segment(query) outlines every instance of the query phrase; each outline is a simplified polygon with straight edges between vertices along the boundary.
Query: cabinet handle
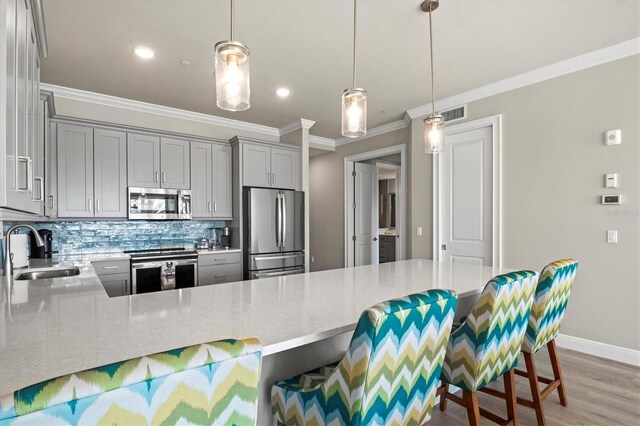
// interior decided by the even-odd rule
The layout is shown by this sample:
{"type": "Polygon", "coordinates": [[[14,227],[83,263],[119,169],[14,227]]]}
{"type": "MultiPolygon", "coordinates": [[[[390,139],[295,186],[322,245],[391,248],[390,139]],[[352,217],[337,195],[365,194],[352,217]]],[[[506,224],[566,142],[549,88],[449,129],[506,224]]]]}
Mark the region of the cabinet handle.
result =
{"type": "Polygon", "coordinates": [[[50,204],[49,202],[49,208],[53,210],[54,208],[54,197],[55,196],[51,195],[49,197],[50,204]]]}
{"type": "Polygon", "coordinates": [[[158,171],[155,171],[154,178],[154,182],[157,183],[158,183],[158,171]]]}
{"type": "Polygon", "coordinates": [[[214,202],[214,212],[217,212],[217,202],[214,202]]]}
{"type": "Polygon", "coordinates": [[[44,200],[44,182],[42,177],[34,177],[33,180],[35,184],[36,180],[39,184],[39,197],[35,199],[32,200],[38,202],[43,202],[44,200]]]}
{"type": "Polygon", "coordinates": [[[211,212],[211,202],[208,202],[207,204],[207,208],[208,212],[211,212]]]}
{"type": "Polygon", "coordinates": [[[92,198],[88,198],[88,211],[91,212],[92,210],[92,198]]]}
{"type": "Polygon", "coordinates": [[[226,278],[226,275],[215,275],[214,278],[226,278]]]}
{"type": "Polygon", "coordinates": [[[162,183],[166,183],[166,174],[163,170],[162,175],[162,183]]]}
{"type": "Polygon", "coordinates": [[[127,295],[131,293],[129,293],[128,285],[128,281],[129,280],[125,279],[123,281],[123,294],[127,295]]]}
{"type": "Polygon", "coordinates": [[[104,266],[103,269],[105,270],[109,270],[120,269],[120,267],[118,266],[104,266]]]}
{"type": "Polygon", "coordinates": [[[276,184],[274,183],[276,183],[275,174],[276,173],[272,173],[272,183],[276,184]]]}
{"type": "Polygon", "coordinates": [[[96,210],[97,211],[101,210],[100,209],[99,200],[99,198],[96,198],[95,202],[96,210]]]}
{"type": "Polygon", "coordinates": [[[271,177],[270,178],[270,173],[267,173],[267,183],[271,183],[270,179],[271,177]]]}

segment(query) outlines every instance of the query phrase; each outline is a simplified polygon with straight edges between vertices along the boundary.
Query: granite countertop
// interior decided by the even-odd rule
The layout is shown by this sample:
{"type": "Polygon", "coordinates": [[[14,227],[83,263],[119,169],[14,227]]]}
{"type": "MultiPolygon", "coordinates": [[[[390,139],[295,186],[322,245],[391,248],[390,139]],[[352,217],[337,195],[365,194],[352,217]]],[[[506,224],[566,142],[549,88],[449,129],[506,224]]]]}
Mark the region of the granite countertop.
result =
{"type": "Polygon", "coordinates": [[[375,303],[431,288],[455,289],[460,295],[477,293],[491,277],[508,270],[474,265],[439,263],[423,260],[413,260],[263,279],[146,294],[109,298],[90,263],[101,257],[93,255],[78,259],[60,258],[34,262],[32,266],[53,267],[74,265],[80,268],[82,274],[72,277],[26,281],[19,281],[0,276],[0,396],[53,377],[157,352],[220,339],[257,337],[263,343],[265,356],[353,330],[362,311],[375,303]]]}
{"type": "Polygon", "coordinates": [[[197,251],[199,255],[204,255],[225,253],[240,253],[242,249],[238,248],[229,248],[216,247],[204,250],[202,249],[198,249],[197,251]]]}

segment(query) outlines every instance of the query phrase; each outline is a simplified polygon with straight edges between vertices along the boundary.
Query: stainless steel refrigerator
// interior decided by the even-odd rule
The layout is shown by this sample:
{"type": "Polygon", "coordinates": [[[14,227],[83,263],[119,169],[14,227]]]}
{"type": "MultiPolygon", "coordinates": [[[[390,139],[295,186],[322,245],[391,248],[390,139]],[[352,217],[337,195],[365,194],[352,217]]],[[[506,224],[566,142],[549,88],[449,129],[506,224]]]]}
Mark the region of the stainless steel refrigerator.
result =
{"type": "Polygon", "coordinates": [[[303,273],[305,269],[304,260],[305,253],[304,240],[304,192],[299,191],[257,188],[246,188],[243,192],[244,278],[249,279],[255,279],[303,273]]]}

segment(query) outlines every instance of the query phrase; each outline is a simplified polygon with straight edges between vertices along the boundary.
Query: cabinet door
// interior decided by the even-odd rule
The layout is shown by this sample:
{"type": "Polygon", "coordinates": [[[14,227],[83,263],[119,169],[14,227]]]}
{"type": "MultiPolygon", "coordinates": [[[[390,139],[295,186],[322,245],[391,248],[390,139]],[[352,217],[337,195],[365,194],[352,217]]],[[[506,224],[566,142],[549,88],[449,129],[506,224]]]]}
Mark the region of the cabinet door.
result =
{"type": "Polygon", "coordinates": [[[127,166],[126,155],[127,148],[126,133],[122,132],[100,129],[94,129],[94,186],[95,208],[95,217],[104,217],[127,218],[127,176],[126,171],[127,166]]]}
{"type": "Polygon", "coordinates": [[[127,134],[128,170],[128,186],[148,188],[160,188],[160,138],[146,135],[132,134],[127,134]]]}
{"type": "Polygon", "coordinates": [[[300,156],[298,151],[285,149],[273,148],[271,150],[271,171],[272,175],[271,182],[271,186],[276,188],[291,189],[295,189],[296,190],[300,188],[300,156]]]}
{"type": "Polygon", "coordinates": [[[186,141],[167,138],[161,138],[161,187],[175,189],[190,189],[190,142],[186,141]]]}
{"type": "Polygon", "coordinates": [[[198,142],[191,142],[191,197],[192,216],[195,218],[210,218],[213,212],[212,187],[212,145],[208,143],[198,142]]]}
{"type": "Polygon", "coordinates": [[[202,266],[198,268],[198,286],[203,286],[231,282],[242,281],[242,268],[240,263],[235,263],[233,264],[229,264],[214,266],[202,266]]]}
{"type": "Polygon", "coordinates": [[[243,144],[243,162],[242,166],[243,170],[243,186],[270,187],[271,185],[271,148],[269,147],[247,144],[243,144]]]}
{"type": "Polygon", "coordinates": [[[213,217],[220,218],[232,218],[232,151],[231,146],[227,146],[213,145],[213,198],[214,204],[213,213],[213,217]]]}
{"type": "Polygon", "coordinates": [[[129,279],[129,274],[116,274],[112,275],[105,275],[99,277],[102,284],[109,297],[115,297],[122,296],[130,294],[129,279]]]}
{"type": "MultiPolygon", "coordinates": [[[[17,133],[16,124],[17,120],[16,101],[17,78],[16,67],[16,48],[17,26],[16,20],[10,18],[16,16],[16,0],[3,2],[0,6],[5,9],[7,15],[6,24],[6,52],[1,52],[0,54],[6,55],[6,111],[1,111],[6,116],[6,128],[0,130],[5,132],[6,140],[6,175],[7,205],[11,207],[16,194],[16,182],[15,178],[16,164],[16,149],[17,133]]],[[[1,48],[5,48],[4,42],[1,48]]]]}
{"type": "Polygon", "coordinates": [[[93,128],[64,124],[58,124],[58,148],[57,152],[58,162],[58,217],[93,217],[93,128]]]}

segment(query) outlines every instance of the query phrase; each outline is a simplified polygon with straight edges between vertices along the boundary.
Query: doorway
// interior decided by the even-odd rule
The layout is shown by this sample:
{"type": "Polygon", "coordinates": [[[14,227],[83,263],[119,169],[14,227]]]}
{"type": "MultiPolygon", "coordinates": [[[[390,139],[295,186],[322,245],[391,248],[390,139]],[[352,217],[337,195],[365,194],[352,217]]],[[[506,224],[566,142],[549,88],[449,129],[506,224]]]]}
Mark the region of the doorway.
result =
{"type": "Polygon", "coordinates": [[[406,192],[405,177],[405,144],[390,147],[351,156],[345,157],[345,262],[345,267],[373,264],[387,261],[402,260],[405,256],[404,229],[404,219],[406,192]],[[393,244],[388,243],[393,239],[393,244]],[[391,249],[392,255],[388,254],[391,249]],[[394,179],[390,182],[392,175],[394,179]]]}
{"type": "Polygon", "coordinates": [[[444,149],[434,162],[434,260],[441,261],[470,263],[488,266],[502,266],[501,244],[501,115],[445,127],[445,136],[444,149]]]}

